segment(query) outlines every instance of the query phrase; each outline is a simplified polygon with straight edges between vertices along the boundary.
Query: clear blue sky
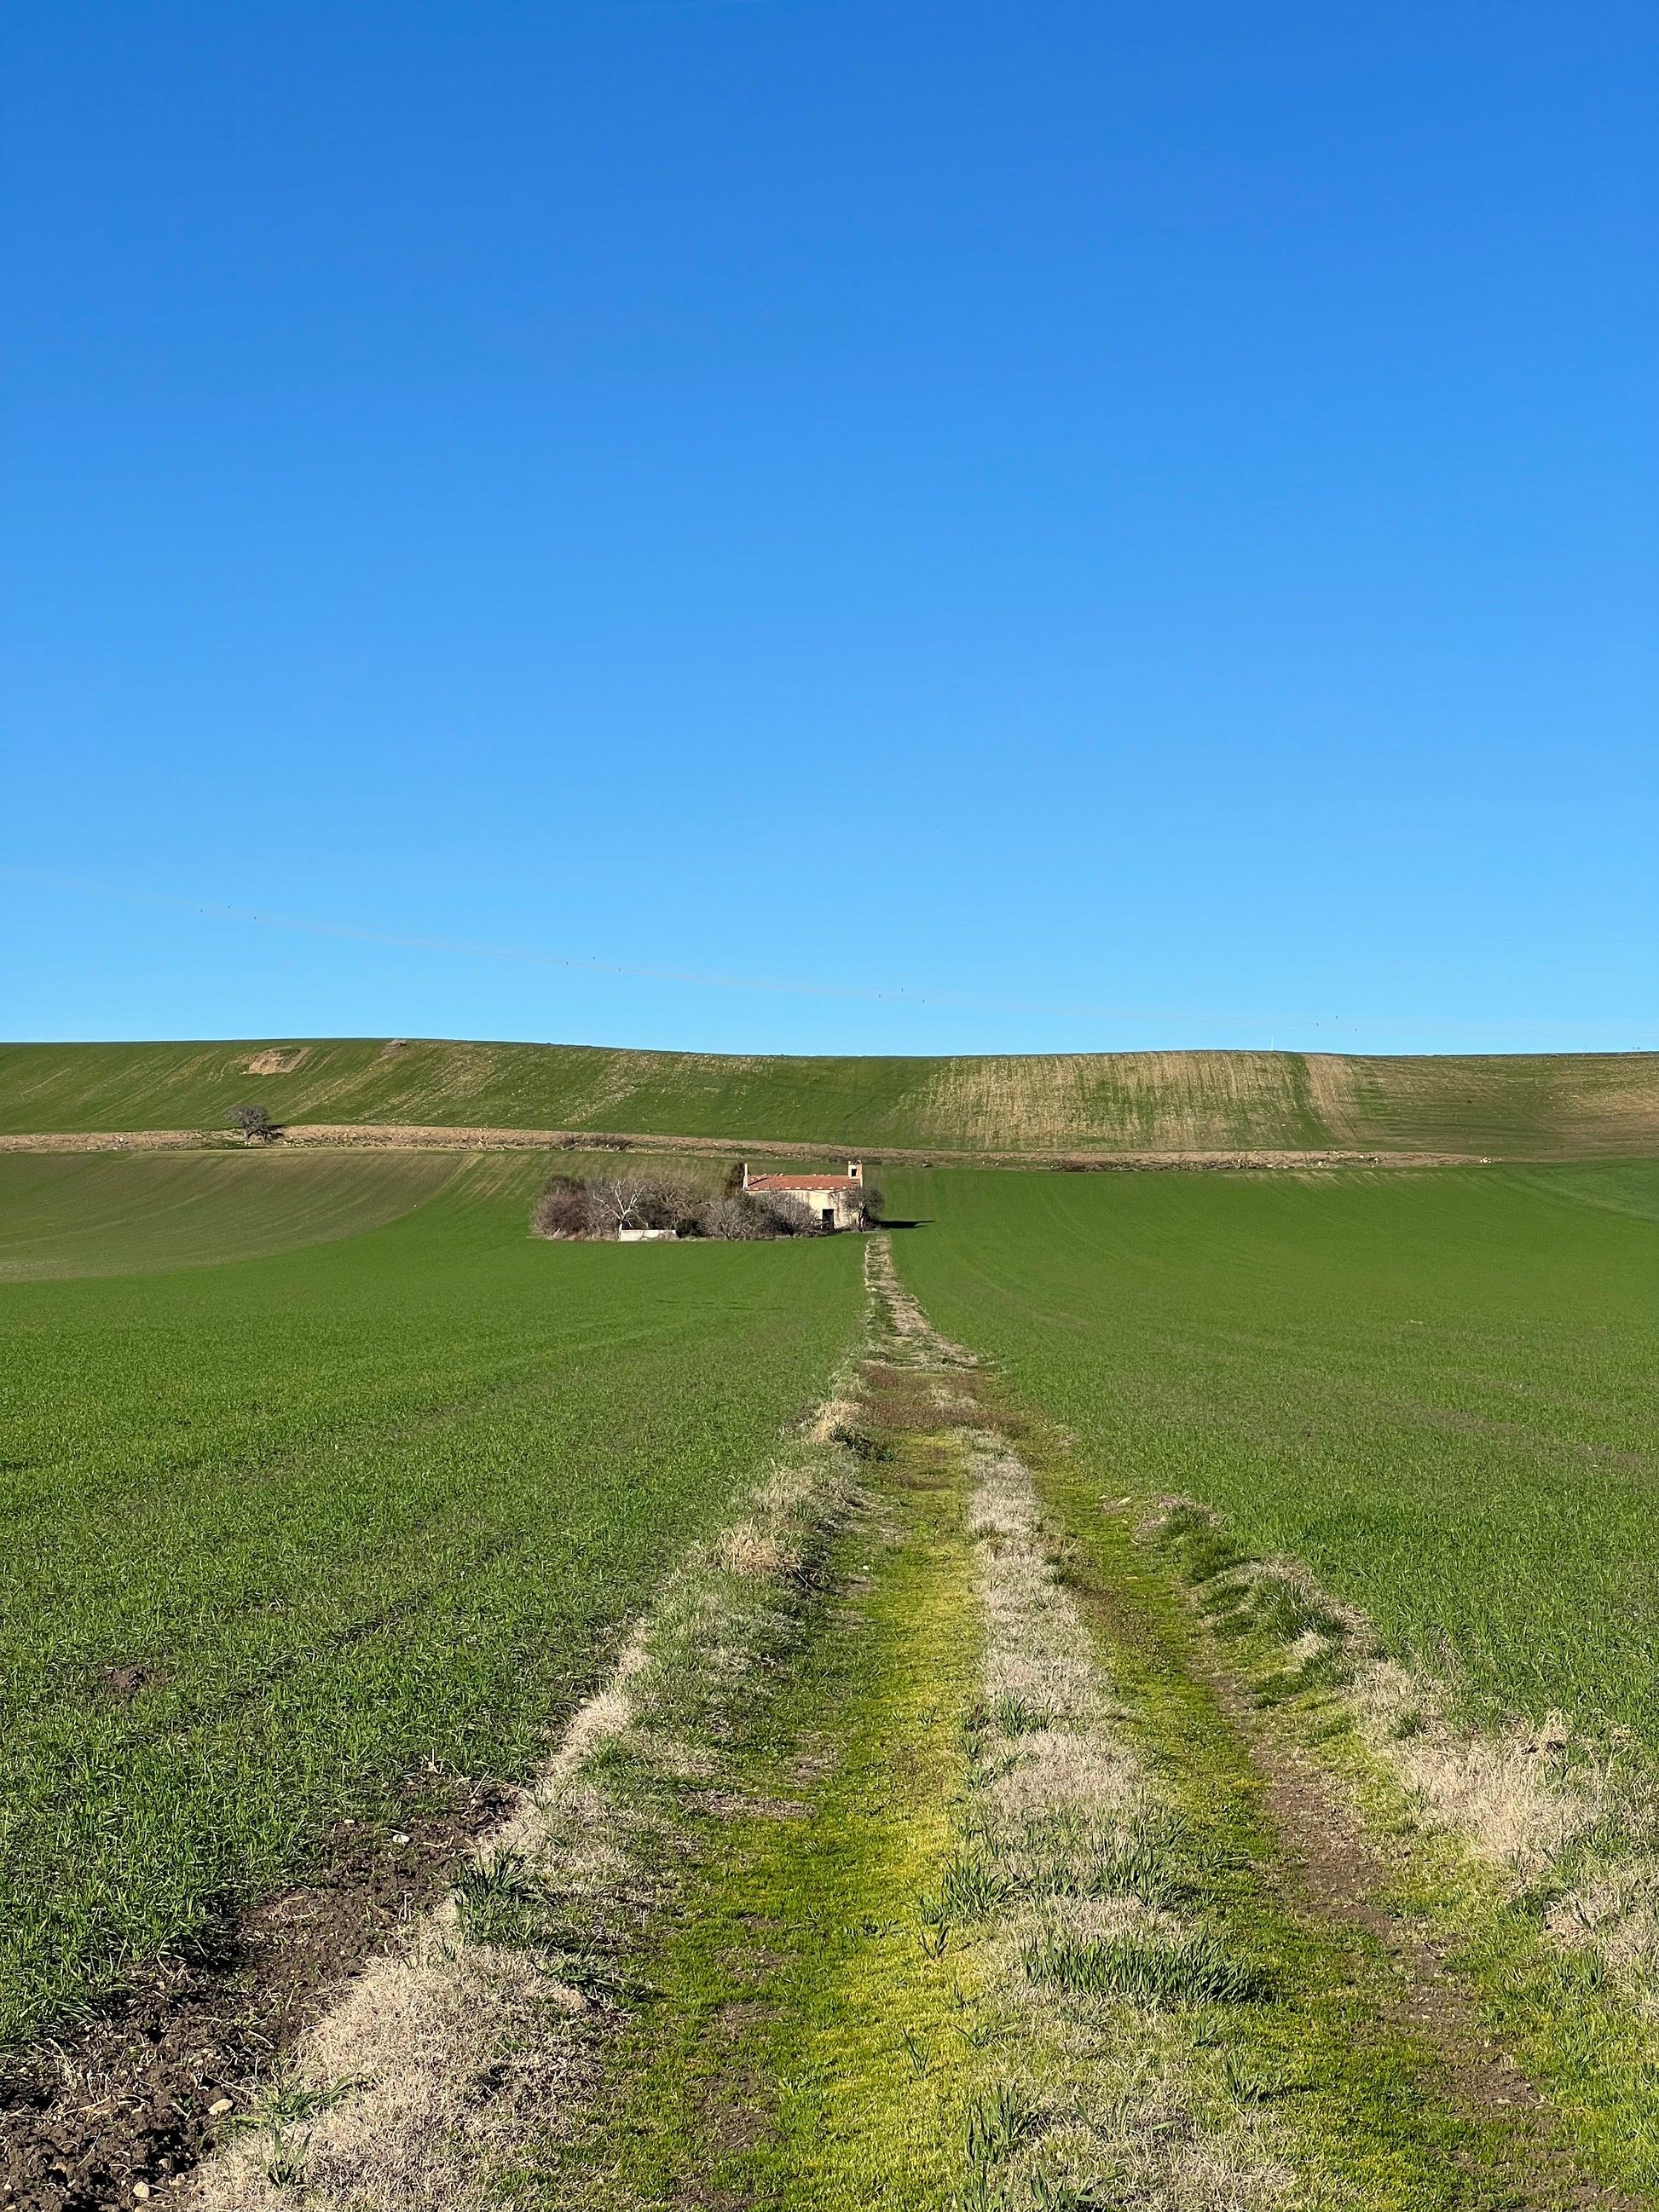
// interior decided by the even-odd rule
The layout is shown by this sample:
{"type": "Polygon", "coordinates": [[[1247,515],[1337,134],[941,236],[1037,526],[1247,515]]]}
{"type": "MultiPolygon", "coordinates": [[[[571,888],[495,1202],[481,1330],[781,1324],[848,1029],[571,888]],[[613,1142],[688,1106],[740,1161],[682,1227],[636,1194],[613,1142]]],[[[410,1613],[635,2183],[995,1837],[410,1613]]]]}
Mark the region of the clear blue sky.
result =
{"type": "Polygon", "coordinates": [[[4,15],[5,377],[3,1033],[18,1037],[441,1034],[782,1050],[1012,1050],[1192,1044],[1495,1050],[1656,1045],[1655,19],[1645,4],[1219,5],[1219,0],[510,0],[11,2],[4,15]]]}

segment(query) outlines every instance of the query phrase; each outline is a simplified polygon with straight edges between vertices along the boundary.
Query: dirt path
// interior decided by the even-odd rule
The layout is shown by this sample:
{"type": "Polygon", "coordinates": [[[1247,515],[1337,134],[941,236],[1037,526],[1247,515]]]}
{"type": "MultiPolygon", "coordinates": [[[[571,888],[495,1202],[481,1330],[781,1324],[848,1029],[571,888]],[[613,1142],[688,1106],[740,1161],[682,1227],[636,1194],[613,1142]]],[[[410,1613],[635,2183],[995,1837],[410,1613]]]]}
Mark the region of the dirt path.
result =
{"type": "Polygon", "coordinates": [[[863,1456],[865,1492],[794,1680],[736,1753],[753,1802],[788,1794],[793,1818],[734,1821],[651,1955],[655,2007],[635,2021],[580,2119],[561,2139],[543,2203],[568,2212],[627,2212],[641,2204],[853,2212],[872,2204],[1008,2212],[1112,2204],[1185,2212],[1480,2212],[1641,2204],[1577,2161],[1560,2120],[1484,2035],[1473,2002],[1442,1962],[1381,1901],[1381,1867],[1328,1787],[1261,1727],[1174,1588],[1103,1514],[1097,1486],[1022,1419],[964,1352],[935,1336],[872,1247],[878,1335],[843,1427],[863,1456]]]}
{"type": "MultiPolygon", "coordinates": [[[[599,1152],[729,1159],[734,1155],[819,1163],[836,1154],[840,1140],[808,1143],[740,1134],[716,1137],[489,1127],[297,1123],[283,1127],[272,1150],[599,1152]]],[[[869,1165],[1032,1167],[1066,1171],[1240,1171],[1364,1166],[1413,1168],[1486,1164],[1484,1155],[1411,1152],[1364,1152],[1327,1147],[1298,1151],[962,1151],[865,1146],[860,1155],[869,1165]]],[[[220,1129],[0,1133],[0,1154],[132,1152],[182,1150],[241,1151],[243,1145],[220,1129]]]]}
{"type": "Polygon", "coordinates": [[[1258,1705],[1163,1564],[1060,1437],[929,1322],[870,1239],[871,1335],[854,1366],[716,1543],[688,1557],[634,1638],[622,1678],[442,1902],[417,1915],[274,2064],[244,2051],[224,2089],[238,2130],[192,2178],[155,2165],[145,2185],[199,2212],[1082,2212],[1109,2205],[1164,2212],[1634,2212],[1654,2199],[1620,2186],[1510,2055],[1444,1943],[1399,1902],[1396,1869],[1281,1715],[1258,1705]]]}

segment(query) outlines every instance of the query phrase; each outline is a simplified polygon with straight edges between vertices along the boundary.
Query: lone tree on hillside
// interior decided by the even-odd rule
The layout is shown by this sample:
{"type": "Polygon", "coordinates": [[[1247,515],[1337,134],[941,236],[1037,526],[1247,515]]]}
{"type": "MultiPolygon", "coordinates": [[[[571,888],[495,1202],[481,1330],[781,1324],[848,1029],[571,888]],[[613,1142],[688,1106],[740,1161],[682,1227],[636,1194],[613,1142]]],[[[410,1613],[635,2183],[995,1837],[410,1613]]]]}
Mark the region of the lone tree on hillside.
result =
{"type": "Polygon", "coordinates": [[[269,1144],[282,1133],[264,1107],[253,1104],[239,1104],[231,1109],[227,1118],[229,1124],[240,1131],[246,1144],[269,1144]]]}

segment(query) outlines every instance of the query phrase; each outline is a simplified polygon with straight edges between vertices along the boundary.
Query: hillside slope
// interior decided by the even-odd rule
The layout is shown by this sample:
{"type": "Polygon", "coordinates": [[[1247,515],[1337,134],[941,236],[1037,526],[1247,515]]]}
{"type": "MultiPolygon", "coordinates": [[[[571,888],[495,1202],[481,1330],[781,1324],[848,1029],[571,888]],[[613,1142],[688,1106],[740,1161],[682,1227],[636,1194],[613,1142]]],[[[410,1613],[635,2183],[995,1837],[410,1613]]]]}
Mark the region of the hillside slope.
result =
{"type": "Polygon", "coordinates": [[[1293,1150],[1323,1147],[1539,1158],[1659,1152],[1659,1054],[1368,1058],[1264,1052],[1184,1052],[960,1058],[751,1057],[505,1043],[362,1040],[246,1042],[0,1046],[0,1133],[222,1127],[228,1107],[245,1098],[265,1105],[278,1121],[552,1129],[951,1151],[1293,1150]]]}

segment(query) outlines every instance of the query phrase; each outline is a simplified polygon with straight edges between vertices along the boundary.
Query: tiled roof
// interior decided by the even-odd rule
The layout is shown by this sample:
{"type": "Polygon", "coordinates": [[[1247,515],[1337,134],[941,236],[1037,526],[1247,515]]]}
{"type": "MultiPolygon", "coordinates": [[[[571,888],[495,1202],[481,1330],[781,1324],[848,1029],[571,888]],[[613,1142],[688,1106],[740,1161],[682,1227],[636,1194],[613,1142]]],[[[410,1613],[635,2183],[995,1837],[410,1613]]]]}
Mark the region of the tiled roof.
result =
{"type": "Polygon", "coordinates": [[[787,1175],[751,1176],[747,1187],[752,1190],[808,1191],[860,1188],[860,1179],[843,1175],[790,1176],[787,1175]]]}

